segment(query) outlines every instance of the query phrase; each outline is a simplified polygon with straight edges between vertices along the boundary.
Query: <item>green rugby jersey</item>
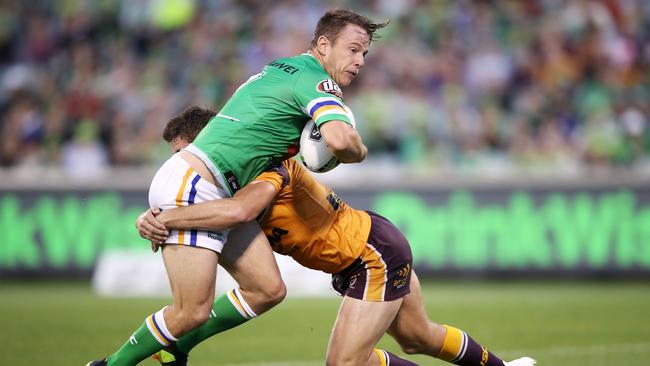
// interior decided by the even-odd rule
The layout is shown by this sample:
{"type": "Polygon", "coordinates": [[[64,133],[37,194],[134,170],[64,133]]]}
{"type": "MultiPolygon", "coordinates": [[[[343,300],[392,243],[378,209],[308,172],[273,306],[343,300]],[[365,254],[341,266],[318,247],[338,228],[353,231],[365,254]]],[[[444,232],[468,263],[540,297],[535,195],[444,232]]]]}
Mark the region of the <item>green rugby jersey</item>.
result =
{"type": "Polygon", "coordinates": [[[188,150],[201,158],[220,181],[232,194],[271,166],[298,153],[300,134],[307,121],[311,118],[320,126],[324,122],[335,120],[343,121],[353,125],[354,118],[349,108],[344,104],[339,86],[334,82],[315,58],[305,53],[297,56],[279,59],[265,66],[262,72],[249,78],[233,95],[218,113],[198,135],[188,150]]]}

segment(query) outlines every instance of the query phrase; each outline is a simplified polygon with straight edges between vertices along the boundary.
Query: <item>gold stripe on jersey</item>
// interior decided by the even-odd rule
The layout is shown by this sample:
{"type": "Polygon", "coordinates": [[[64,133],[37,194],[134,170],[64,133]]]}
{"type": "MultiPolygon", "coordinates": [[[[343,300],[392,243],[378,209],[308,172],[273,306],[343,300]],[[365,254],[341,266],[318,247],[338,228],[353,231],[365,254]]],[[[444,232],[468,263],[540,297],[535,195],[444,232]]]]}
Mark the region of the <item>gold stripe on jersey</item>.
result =
{"type": "MultiPolygon", "coordinates": [[[[194,171],[193,167],[189,167],[186,172],[182,180],[182,182],[176,197],[176,206],[180,207],[183,206],[183,198],[184,194],[189,178],[194,171]]],[[[184,238],[185,230],[178,230],[178,238],[179,244],[184,244],[184,238]]]]}
{"type": "Polygon", "coordinates": [[[372,245],[366,243],[366,247],[362,253],[361,256],[366,264],[366,287],[364,293],[363,300],[372,301],[384,301],[385,287],[387,283],[387,267],[380,254],[372,245]]]}
{"type": "Polygon", "coordinates": [[[342,107],[338,106],[324,106],[320,108],[313,114],[313,118],[315,121],[317,120],[322,116],[330,114],[334,114],[347,115],[347,113],[342,107]]]}

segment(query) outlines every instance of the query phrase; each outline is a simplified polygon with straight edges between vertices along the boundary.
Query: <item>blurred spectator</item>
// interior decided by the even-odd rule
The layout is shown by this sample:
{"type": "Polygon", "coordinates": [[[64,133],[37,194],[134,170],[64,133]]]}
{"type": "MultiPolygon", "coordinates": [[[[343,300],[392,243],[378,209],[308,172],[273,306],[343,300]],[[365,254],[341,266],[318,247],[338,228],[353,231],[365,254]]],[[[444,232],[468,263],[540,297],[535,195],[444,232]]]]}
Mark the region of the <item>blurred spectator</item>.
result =
{"type": "Polygon", "coordinates": [[[76,125],[71,140],[67,142],[62,146],[61,157],[62,164],[67,176],[73,179],[81,180],[94,177],[105,170],[108,164],[107,154],[103,145],[98,142],[98,127],[95,121],[91,120],[83,120],[76,125]]]}
{"type": "MultiPolygon", "coordinates": [[[[356,114],[359,127],[371,151],[369,159],[383,159],[430,169],[553,169],[572,173],[590,167],[635,166],[650,161],[650,2],[643,0],[568,0],[492,1],[446,0],[362,1],[340,0],[331,6],[351,7],[373,18],[393,20],[368,56],[366,69],[345,97],[356,114]]],[[[5,166],[36,165],[61,165],[76,173],[79,167],[154,164],[161,160],[160,134],[166,120],[191,103],[217,108],[249,76],[275,58],[304,52],[318,17],[328,8],[320,1],[281,0],[276,2],[187,0],[114,0],[95,2],[72,0],[57,2],[43,0],[27,2],[0,2],[0,165],[5,166]]]]}
{"type": "Polygon", "coordinates": [[[44,117],[39,110],[33,97],[26,95],[20,95],[15,97],[5,115],[5,123],[2,130],[2,137],[1,142],[2,150],[2,161],[3,165],[41,165],[45,163],[44,151],[41,147],[44,141],[45,125],[44,117]]]}

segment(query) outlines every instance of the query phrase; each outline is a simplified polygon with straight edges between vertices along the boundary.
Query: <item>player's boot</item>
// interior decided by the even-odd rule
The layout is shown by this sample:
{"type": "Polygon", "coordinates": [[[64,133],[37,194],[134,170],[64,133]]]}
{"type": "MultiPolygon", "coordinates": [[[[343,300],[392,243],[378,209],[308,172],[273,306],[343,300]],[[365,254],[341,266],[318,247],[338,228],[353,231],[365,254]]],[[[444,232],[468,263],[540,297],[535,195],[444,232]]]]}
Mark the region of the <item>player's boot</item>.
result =
{"type": "Polygon", "coordinates": [[[97,360],[88,362],[85,366],[106,366],[107,364],[107,359],[103,359],[101,360],[97,360]]]}
{"type": "Polygon", "coordinates": [[[504,362],[505,366],[532,366],[536,364],[536,362],[534,359],[527,357],[521,357],[523,358],[516,359],[512,361],[508,362],[504,362]]]}
{"type": "Polygon", "coordinates": [[[166,366],[186,366],[187,362],[188,356],[182,353],[174,348],[168,348],[160,351],[153,355],[152,358],[156,359],[161,365],[166,366]]]}

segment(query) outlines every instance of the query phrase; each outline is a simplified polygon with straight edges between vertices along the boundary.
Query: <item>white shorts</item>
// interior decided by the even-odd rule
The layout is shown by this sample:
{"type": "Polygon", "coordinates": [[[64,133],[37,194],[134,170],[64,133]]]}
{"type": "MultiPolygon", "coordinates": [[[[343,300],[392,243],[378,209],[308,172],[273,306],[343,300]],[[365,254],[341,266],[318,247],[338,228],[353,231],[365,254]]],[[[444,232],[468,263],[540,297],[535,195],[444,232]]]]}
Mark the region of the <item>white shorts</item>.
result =
{"type": "MultiPolygon", "coordinates": [[[[185,160],[175,154],[162,165],[153,178],[149,191],[149,203],[151,208],[159,208],[163,211],[202,202],[229,197],[227,192],[201,177],[197,173],[185,160]]],[[[191,230],[169,230],[169,235],[165,243],[202,247],[220,253],[227,240],[228,230],[211,231],[191,230]]]]}

